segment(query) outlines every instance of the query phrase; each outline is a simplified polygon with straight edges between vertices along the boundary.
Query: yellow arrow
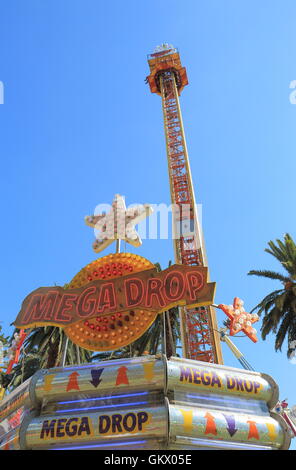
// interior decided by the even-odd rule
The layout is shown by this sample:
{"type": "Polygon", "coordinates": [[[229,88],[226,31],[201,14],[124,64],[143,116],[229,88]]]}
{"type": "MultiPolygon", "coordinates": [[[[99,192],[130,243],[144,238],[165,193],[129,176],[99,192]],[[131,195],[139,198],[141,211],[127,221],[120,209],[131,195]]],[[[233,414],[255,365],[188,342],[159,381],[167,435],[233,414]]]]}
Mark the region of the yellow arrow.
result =
{"type": "Polygon", "coordinates": [[[149,362],[147,363],[143,363],[144,375],[145,379],[148,379],[146,380],[151,381],[154,377],[154,362],[149,362]]]}
{"type": "Polygon", "coordinates": [[[276,427],[275,424],[271,423],[266,423],[266,424],[270,438],[272,439],[270,440],[275,440],[275,439],[277,435],[276,431],[276,427]]]}
{"type": "Polygon", "coordinates": [[[44,391],[50,391],[52,388],[52,382],[55,376],[54,374],[49,374],[44,377],[44,385],[43,387],[44,391]]]}
{"type": "Polygon", "coordinates": [[[184,421],[183,428],[184,426],[184,431],[188,432],[192,431],[193,427],[193,412],[192,410],[188,411],[189,410],[184,410],[180,409],[184,419],[184,421]]]}

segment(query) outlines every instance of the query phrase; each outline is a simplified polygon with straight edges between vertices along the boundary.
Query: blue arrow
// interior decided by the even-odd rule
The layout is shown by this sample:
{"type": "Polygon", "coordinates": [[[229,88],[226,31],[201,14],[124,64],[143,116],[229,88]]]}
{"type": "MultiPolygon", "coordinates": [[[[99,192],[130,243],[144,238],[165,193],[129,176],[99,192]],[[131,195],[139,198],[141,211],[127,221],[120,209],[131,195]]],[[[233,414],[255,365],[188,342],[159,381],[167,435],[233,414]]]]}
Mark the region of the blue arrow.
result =
{"type": "Polygon", "coordinates": [[[235,419],[233,415],[227,415],[223,414],[223,416],[224,416],[228,426],[227,425],[227,429],[231,437],[236,433],[238,429],[235,426],[235,419]]]}
{"type": "Polygon", "coordinates": [[[103,368],[101,369],[92,369],[91,372],[92,380],[90,382],[96,389],[102,380],[100,378],[104,369],[103,368]]]}

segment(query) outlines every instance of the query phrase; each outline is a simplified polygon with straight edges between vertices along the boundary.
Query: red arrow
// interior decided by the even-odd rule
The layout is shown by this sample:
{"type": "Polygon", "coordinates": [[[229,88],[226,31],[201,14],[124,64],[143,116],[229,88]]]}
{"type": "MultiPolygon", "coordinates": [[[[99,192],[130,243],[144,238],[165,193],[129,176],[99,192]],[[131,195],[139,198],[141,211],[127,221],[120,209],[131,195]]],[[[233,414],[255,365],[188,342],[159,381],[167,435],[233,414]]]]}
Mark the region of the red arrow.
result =
{"type": "Polygon", "coordinates": [[[128,370],[127,367],[123,366],[119,368],[117,374],[116,385],[124,384],[129,385],[129,383],[126,371],[128,370]]]}
{"type": "Polygon", "coordinates": [[[27,335],[25,332],[25,330],[20,330],[19,339],[17,346],[17,348],[15,351],[14,356],[10,361],[7,368],[6,373],[7,374],[9,374],[11,371],[15,363],[16,364],[18,362],[20,354],[20,351],[24,341],[27,335]]]}
{"type": "Polygon", "coordinates": [[[66,390],[67,392],[71,390],[80,390],[78,383],[77,378],[80,374],[77,372],[73,372],[73,373],[69,375],[69,379],[66,390]]]}
{"type": "Polygon", "coordinates": [[[217,435],[217,430],[215,420],[213,416],[209,413],[207,412],[204,417],[205,417],[207,421],[206,424],[206,428],[204,434],[212,434],[217,435]]]}
{"type": "Polygon", "coordinates": [[[258,430],[256,424],[256,422],[250,420],[246,422],[249,424],[249,430],[248,439],[254,438],[259,440],[259,435],[258,430]]]}

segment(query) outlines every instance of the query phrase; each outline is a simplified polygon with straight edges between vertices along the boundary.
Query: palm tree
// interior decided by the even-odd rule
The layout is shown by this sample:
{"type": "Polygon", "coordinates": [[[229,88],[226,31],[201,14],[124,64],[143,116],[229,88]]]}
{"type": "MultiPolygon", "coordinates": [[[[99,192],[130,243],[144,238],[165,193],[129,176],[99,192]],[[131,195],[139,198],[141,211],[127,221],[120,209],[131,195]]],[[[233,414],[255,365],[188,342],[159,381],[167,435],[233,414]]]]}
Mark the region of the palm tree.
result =
{"type": "Polygon", "coordinates": [[[7,345],[9,341],[9,337],[7,337],[3,334],[2,330],[2,326],[0,324],[0,341],[2,344],[2,346],[6,346],[7,345]]]}
{"type": "Polygon", "coordinates": [[[7,337],[3,334],[2,330],[2,326],[0,324],[0,337],[1,349],[0,368],[0,398],[1,396],[1,388],[6,388],[9,383],[10,379],[9,381],[7,377],[4,376],[6,375],[2,368],[4,366],[5,354],[4,348],[8,347],[9,341],[9,337],[7,337]]]}
{"type": "MultiPolygon", "coordinates": [[[[44,327],[39,327],[32,330],[27,337],[24,344],[24,354],[31,353],[37,353],[41,356],[40,363],[40,368],[52,368],[61,365],[62,356],[67,338],[62,328],[51,326],[46,326],[44,327]]],[[[67,348],[65,361],[65,365],[77,364],[80,362],[90,362],[92,354],[92,352],[79,347],[69,340],[67,344],[67,348]]]]}
{"type": "MultiPolygon", "coordinates": [[[[42,368],[51,368],[61,365],[63,351],[66,343],[66,336],[61,327],[47,326],[45,327],[39,327],[32,330],[25,339],[18,363],[13,368],[10,374],[3,372],[0,373],[0,385],[11,391],[30,377],[38,370],[42,368]]],[[[79,347],[69,340],[67,344],[67,348],[65,360],[65,365],[70,365],[80,363],[91,362],[92,352],[79,347]]],[[[15,330],[12,337],[13,339],[14,333],[19,330],[15,330]]]]}
{"type": "MultiPolygon", "coordinates": [[[[65,365],[71,365],[80,363],[91,362],[92,352],[79,347],[69,340],[66,342],[67,338],[62,328],[50,326],[36,328],[31,330],[26,338],[20,355],[19,362],[14,367],[11,374],[8,376],[3,373],[0,378],[0,382],[4,383],[6,388],[12,390],[25,380],[34,374],[38,370],[42,368],[51,368],[61,365],[64,348],[66,347],[65,365]]],[[[68,288],[69,284],[65,284],[64,289],[68,288]]],[[[15,330],[11,338],[12,339],[17,330],[15,330]]]]}
{"type": "Polygon", "coordinates": [[[275,351],[281,350],[284,340],[288,339],[288,346],[287,355],[290,356],[295,348],[291,347],[291,343],[296,340],[296,245],[292,238],[289,234],[285,234],[284,241],[277,239],[276,242],[270,241],[265,251],[273,256],[280,262],[286,273],[282,273],[266,270],[251,270],[248,274],[267,278],[280,281],[283,285],[281,289],[276,290],[267,295],[252,311],[257,310],[258,316],[264,312],[263,320],[261,330],[263,340],[265,340],[267,335],[272,332],[276,335],[275,340],[275,351]]]}
{"type": "Polygon", "coordinates": [[[1,383],[2,381],[2,386],[10,392],[20,385],[30,377],[38,370],[40,369],[41,359],[41,355],[37,353],[29,353],[22,356],[21,360],[15,366],[10,374],[3,374],[0,378],[1,383]]]}

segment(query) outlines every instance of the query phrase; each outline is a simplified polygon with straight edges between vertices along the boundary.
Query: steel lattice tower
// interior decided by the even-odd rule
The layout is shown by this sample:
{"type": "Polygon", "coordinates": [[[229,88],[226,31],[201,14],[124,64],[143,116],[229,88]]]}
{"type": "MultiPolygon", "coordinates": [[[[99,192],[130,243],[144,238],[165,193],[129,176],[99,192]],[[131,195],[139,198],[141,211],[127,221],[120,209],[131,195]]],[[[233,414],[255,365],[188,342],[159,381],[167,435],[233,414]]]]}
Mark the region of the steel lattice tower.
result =
{"type": "MultiPolygon", "coordinates": [[[[174,241],[175,261],[180,264],[193,265],[207,265],[205,248],[201,228],[196,209],[194,192],[184,130],[179,100],[179,96],[184,87],[188,83],[186,70],[181,64],[179,53],[174,47],[167,44],[164,44],[156,49],[154,53],[148,56],[148,62],[150,69],[150,74],[147,78],[152,93],[156,93],[162,97],[162,102],[171,198],[172,203],[176,210],[173,213],[173,227],[175,235],[174,241]]],[[[180,309],[182,344],[184,357],[196,360],[214,363],[222,363],[221,347],[214,308],[208,307],[201,307],[197,309],[180,309]]]]}

